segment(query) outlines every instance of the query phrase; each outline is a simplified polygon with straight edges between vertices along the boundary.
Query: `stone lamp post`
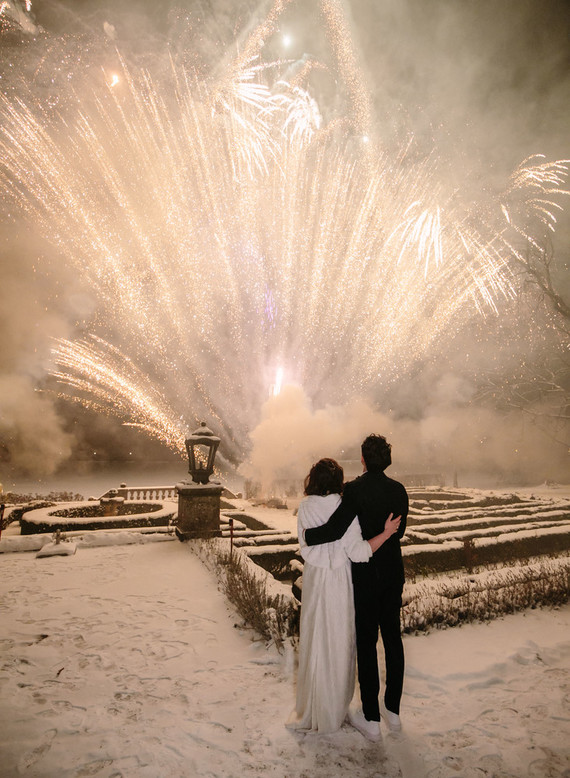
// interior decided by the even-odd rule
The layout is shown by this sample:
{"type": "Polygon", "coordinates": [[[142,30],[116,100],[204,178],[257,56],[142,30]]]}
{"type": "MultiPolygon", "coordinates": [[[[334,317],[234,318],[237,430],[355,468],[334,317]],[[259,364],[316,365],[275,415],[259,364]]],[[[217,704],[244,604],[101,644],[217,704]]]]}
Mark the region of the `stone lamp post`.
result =
{"type": "Polygon", "coordinates": [[[191,481],[185,480],[175,486],[178,496],[178,518],[175,530],[178,538],[182,541],[194,538],[208,538],[221,536],[220,523],[220,498],[223,487],[217,482],[210,482],[209,478],[213,473],[215,456],[221,440],[202,422],[199,428],[185,441],[189,459],[189,474],[193,477],[191,481]]]}

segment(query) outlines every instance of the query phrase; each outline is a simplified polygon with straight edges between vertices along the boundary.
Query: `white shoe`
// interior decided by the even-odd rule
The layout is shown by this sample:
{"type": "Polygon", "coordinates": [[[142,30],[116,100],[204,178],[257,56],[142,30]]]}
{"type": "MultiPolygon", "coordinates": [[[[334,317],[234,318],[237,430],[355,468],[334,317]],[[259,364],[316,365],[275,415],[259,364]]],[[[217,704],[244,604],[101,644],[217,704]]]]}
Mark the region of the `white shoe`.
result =
{"type": "Polygon", "coordinates": [[[365,718],[361,708],[358,709],[349,709],[348,716],[349,721],[355,729],[357,729],[364,737],[373,742],[378,742],[380,739],[380,721],[370,721],[365,718]]]}
{"type": "Polygon", "coordinates": [[[381,702],[380,707],[381,716],[385,721],[391,731],[396,732],[401,731],[401,723],[400,716],[393,712],[388,710],[383,702],[381,702]]]}

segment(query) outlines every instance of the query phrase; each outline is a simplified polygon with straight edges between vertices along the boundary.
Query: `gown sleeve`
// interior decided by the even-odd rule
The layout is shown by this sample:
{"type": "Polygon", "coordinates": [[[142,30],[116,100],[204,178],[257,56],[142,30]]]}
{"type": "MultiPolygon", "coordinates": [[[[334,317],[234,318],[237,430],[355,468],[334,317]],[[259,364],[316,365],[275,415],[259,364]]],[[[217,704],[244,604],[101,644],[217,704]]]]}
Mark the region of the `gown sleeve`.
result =
{"type": "Polygon", "coordinates": [[[319,549],[319,546],[308,546],[305,540],[303,531],[306,527],[305,507],[303,503],[300,503],[298,513],[297,522],[299,545],[300,554],[305,562],[316,563],[322,556],[322,550],[319,549]]]}
{"type": "Polygon", "coordinates": [[[363,540],[361,529],[357,518],[355,518],[348,528],[343,538],[343,543],[347,556],[354,562],[365,562],[369,560],[372,555],[372,550],[368,541],[363,540]]]}
{"type": "Polygon", "coordinates": [[[349,527],[356,515],[356,509],[350,498],[349,488],[347,484],[341,503],[326,523],[317,527],[308,528],[305,533],[305,538],[307,545],[311,546],[324,543],[332,542],[341,538],[349,527]]]}

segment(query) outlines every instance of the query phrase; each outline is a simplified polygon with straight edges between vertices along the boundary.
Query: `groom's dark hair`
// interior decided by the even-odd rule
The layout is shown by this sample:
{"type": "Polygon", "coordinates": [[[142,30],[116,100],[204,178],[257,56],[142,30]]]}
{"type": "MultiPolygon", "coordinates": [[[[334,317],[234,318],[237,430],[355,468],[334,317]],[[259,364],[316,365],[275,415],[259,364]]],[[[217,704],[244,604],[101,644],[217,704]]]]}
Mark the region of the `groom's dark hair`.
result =
{"type": "Polygon", "coordinates": [[[363,442],[361,446],[362,455],[367,471],[378,470],[384,471],[391,463],[391,446],[383,436],[376,434],[370,434],[363,442]]]}

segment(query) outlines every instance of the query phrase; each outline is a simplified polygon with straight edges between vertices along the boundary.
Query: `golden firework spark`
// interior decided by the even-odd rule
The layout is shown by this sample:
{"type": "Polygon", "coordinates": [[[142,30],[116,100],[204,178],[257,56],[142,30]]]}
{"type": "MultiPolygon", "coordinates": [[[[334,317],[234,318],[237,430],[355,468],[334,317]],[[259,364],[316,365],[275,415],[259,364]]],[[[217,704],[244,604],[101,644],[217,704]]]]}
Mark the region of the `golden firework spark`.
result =
{"type": "Polygon", "coordinates": [[[353,108],[352,122],[322,122],[317,101],[307,88],[281,81],[277,66],[261,66],[259,52],[285,2],[276,2],[268,20],[255,31],[240,57],[212,82],[172,64],[170,89],[166,94],[147,72],[131,71],[124,63],[121,77],[82,96],[76,118],[48,116],[37,102],[0,98],[0,183],[2,190],[57,247],[97,297],[99,307],[92,337],[57,342],[53,375],[74,399],[114,413],[182,452],[186,429],[205,417],[224,437],[227,453],[239,458],[278,369],[302,386],[317,403],[343,401],[394,384],[439,343],[441,337],[480,310],[497,310],[500,300],[514,293],[508,264],[515,251],[513,235],[532,241],[532,221],[552,228],[567,172],[566,163],[528,159],[516,170],[502,195],[476,205],[444,185],[434,153],[420,155],[411,138],[392,151],[361,140],[372,119],[369,105],[338,2],[322,2],[353,108]]]}

